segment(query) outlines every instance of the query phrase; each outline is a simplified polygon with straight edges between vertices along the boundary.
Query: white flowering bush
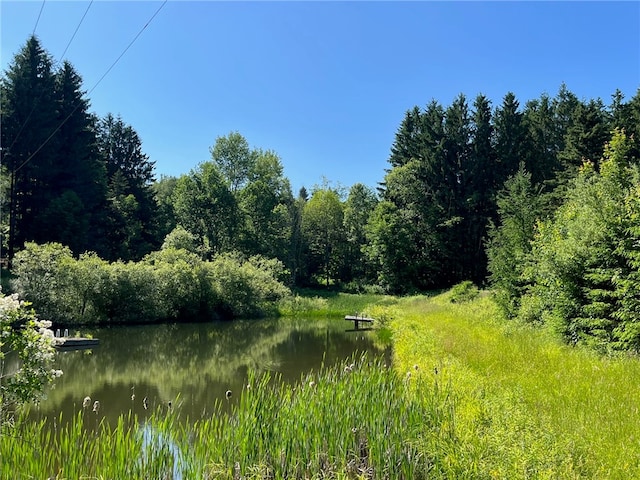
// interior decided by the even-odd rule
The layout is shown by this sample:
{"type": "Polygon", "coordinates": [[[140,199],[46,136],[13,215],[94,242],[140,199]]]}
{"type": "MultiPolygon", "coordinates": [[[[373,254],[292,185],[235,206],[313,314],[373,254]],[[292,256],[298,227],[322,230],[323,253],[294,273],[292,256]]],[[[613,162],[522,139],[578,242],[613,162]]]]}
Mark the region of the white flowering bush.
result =
{"type": "Polygon", "coordinates": [[[4,296],[0,293],[0,425],[7,417],[8,409],[35,400],[41,395],[45,385],[63,372],[51,369],[55,353],[56,340],[50,327],[51,322],[38,319],[30,304],[19,300],[17,295],[4,296]]]}

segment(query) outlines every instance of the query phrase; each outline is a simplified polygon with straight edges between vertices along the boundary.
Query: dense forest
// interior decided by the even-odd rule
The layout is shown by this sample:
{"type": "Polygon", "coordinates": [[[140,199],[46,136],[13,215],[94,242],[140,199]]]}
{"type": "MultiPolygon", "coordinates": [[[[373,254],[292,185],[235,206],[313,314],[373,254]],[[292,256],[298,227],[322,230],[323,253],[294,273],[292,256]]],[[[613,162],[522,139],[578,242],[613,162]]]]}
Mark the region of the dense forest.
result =
{"type": "Polygon", "coordinates": [[[58,67],[36,37],[30,37],[2,77],[2,217],[2,258],[22,277],[22,291],[29,291],[27,269],[45,266],[42,255],[73,261],[148,267],[179,258],[185,265],[227,263],[256,272],[265,264],[287,286],[338,285],[353,292],[368,289],[402,293],[444,288],[466,280],[491,287],[506,316],[553,325],[570,341],[624,349],[640,348],[640,225],[638,215],[640,192],[640,90],[628,101],[618,90],[607,105],[600,99],[580,99],[563,84],[553,98],[546,93],[521,105],[511,92],[495,107],[481,94],[471,102],[462,93],[447,106],[434,101],[406,111],[390,150],[389,167],[376,190],[359,183],[347,188],[325,183],[293,193],[277,152],[253,146],[237,131],[216,138],[210,149],[211,159],[177,178],[155,175],[153,162],[144,152],[141,137],[118,115],[93,115],[78,72],[67,62],[58,67]],[[49,251],[35,245],[56,244],[49,251]]]}

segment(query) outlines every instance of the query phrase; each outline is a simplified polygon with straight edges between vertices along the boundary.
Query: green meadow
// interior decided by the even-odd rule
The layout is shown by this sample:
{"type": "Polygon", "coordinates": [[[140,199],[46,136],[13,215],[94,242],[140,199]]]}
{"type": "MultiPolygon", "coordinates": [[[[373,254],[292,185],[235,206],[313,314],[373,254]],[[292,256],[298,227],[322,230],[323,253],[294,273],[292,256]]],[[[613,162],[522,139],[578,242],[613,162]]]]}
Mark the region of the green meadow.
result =
{"type": "Polygon", "coordinates": [[[212,416],[185,422],[165,406],[144,423],[132,415],[123,415],[116,426],[101,421],[99,413],[80,409],[71,422],[19,422],[12,428],[5,427],[0,436],[1,478],[30,479],[34,478],[75,479],[277,479],[293,478],[380,479],[571,479],[575,478],[614,479],[640,478],[640,423],[637,416],[640,403],[640,364],[635,357],[603,357],[584,349],[565,346],[546,330],[502,320],[491,298],[485,294],[469,302],[452,303],[450,291],[433,297],[422,296],[399,298],[379,296],[368,297],[368,306],[355,296],[337,294],[307,301],[315,309],[324,304],[327,313],[346,308],[379,318],[382,328],[372,335],[392,332],[393,366],[378,358],[354,357],[337,366],[307,373],[292,385],[271,374],[251,375],[237,402],[230,409],[223,398],[213,402],[212,416]]]}

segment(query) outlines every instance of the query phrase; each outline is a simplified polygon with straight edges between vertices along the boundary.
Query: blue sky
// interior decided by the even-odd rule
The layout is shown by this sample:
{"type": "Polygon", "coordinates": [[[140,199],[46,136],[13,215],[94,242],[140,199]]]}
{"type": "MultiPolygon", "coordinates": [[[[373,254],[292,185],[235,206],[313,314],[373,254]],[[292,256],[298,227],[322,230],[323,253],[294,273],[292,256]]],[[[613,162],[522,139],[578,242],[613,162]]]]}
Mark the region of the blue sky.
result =
{"type": "MultiPolygon", "coordinates": [[[[479,92],[488,96],[496,107],[508,91],[513,91],[521,104],[546,92],[554,97],[562,82],[581,99],[601,97],[608,105],[612,93],[619,88],[629,99],[640,86],[640,2],[227,2],[170,0],[113,69],[89,96],[93,112],[118,114],[141,135],[144,150],[156,164],[156,174],[181,175],[210,158],[209,149],[217,137],[238,130],[252,146],[277,151],[295,191],[321,183],[323,177],[347,187],[359,181],[373,187],[384,178],[391,143],[406,110],[434,99],[447,106],[461,92],[472,102],[479,92]]],[[[90,91],[163,2],[95,1],[91,6],[65,56],[83,77],[85,89],[90,91]]],[[[83,1],[4,1],[0,2],[1,28],[1,67],[4,71],[33,30],[41,10],[35,33],[56,61],[61,55],[90,3],[83,1]]]]}

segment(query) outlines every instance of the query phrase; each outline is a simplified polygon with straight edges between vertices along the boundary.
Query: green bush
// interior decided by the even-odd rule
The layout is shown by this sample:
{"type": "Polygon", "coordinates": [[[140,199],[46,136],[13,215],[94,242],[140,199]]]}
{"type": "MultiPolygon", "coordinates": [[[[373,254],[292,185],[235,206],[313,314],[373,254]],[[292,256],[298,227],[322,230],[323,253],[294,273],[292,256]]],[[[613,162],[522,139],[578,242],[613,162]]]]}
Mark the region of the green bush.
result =
{"type": "Polygon", "coordinates": [[[59,244],[38,245],[30,242],[15,258],[15,288],[49,319],[66,324],[109,323],[140,323],[171,320],[184,320],[265,316],[277,313],[276,304],[291,293],[281,280],[289,275],[279,260],[257,257],[246,259],[235,253],[223,254],[206,263],[195,254],[182,249],[168,248],[148,255],[140,262],[106,262],[93,253],[87,253],[74,260],[69,249],[59,244]]]}
{"type": "Polygon", "coordinates": [[[208,266],[210,279],[219,304],[219,308],[225,316],[238,317],[249,317],[262,316],[268,313],[275,313],[275,304],[280,300],[290,294],[289,289],[276,279],[277,272],[285,271],[278,260],[268,260],[261,257],[253,257],[245,262],[240,254],[230,253],[217,256],[208,266]]]}
{"type": "Polygon", "coordinates": [[[478,297],[479,293],[479,289],[470,281],[464,281],[454,286],[451,290],[449,299],[451,303],[459,303],[468,302],[478,297]]]}

